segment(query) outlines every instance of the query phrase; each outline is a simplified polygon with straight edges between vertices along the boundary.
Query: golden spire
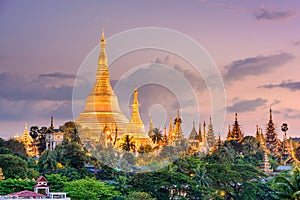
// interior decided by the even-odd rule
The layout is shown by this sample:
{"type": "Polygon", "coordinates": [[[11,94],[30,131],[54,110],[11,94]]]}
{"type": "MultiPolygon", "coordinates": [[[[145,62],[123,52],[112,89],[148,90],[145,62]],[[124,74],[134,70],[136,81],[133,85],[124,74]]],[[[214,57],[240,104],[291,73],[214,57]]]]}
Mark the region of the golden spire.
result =
{"type": "Polygon", "coordinates": [[[139,111],[138,96],[138,91],[139,90],[135,89],[134,94],[133,104],[131,105],[132,107],[132,112],[130,121],[126,129],[126,134],[132,136],[136,143],[136,146],[140,146],[142,145],[144,146],[151,143],[151,139],[150,138],[145,132],[144,124],[141,119],[140,116],[139,111]]]}
{"type": "Polygon", "coordinates": [[[168,133],[169,141],[171,141],[173,136],[173,123],[172,118],[170,115],[170,119],[168,133]]]}
{"type": "Polygon", "coordinates": [[[148,134],[150,138],[153,134],[153,125],[152,116],[150,116],[150,120],[148,134]]]}
{"type": "Polygon", "coordinates": [[[134,91],[134,95],[133,104],[131,105],[132,107],[132,118],[130,118],[136,122],[141,123],[143,123],[140,117],[139,111],[139,107],[140,105],[138,103],[138,91],[136,88],[134,91]],[[135,119],[132,119],[133,118],[135,119]]]}
{"type": "Polygon", "coordinates": [[[201,123],[199,123],[199,129],[198,132],[199,140],[201,143],[203,139],[202,136],[201,127],[201,123]]]}
{"type": "Polygon", "coordinates": [[[206,124],[204,119],[203,126],[203,138],[206,138],[206,124]]]}
{"type": "Polygon", "coordinates": [[[50,128],[54,129],[52,128],[54,128],[53,121],[53,116],[51,116],[50,124],[50,128]]]}
{"type": "Polygon", "coordinates": [[[100,43],[101,49],[98,61],[98,65],[100,66],[101,65],[105,65],[107,67],[108,64],[106,54],[105,48],[106,46],[106,42],[104,34],[104,27],[102,30],[102,37],[100,43]]]}
{"type": "Polygon", "coordinates": [[[260,138],[260,134],[258,125],[256,125],[256,139],[259,139],[260,138]]]}

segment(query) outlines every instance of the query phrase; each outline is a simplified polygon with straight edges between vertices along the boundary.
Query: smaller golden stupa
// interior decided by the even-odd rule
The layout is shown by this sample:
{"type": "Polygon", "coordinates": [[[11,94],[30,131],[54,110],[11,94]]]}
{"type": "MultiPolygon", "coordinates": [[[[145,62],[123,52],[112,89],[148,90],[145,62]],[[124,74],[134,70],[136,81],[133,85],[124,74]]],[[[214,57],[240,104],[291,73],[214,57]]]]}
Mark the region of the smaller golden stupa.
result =
{"type": "Polygon", "coordinates": [[[131,105],[132,107],[132,112],[130,121],[126,129],[126,134],[133,137],[133,139],[135,142],[136,147],[138,148],[142,145],[144,146],[148,144],[151,145],[152,143],[150,138],[147,133],[146,135],[144,124],[141,119],[140,117],[139,110],[139,106],[140,106],[138,102],[138,93],[137,89],[135,89],[134,94],[133,104],[131,105]]]}

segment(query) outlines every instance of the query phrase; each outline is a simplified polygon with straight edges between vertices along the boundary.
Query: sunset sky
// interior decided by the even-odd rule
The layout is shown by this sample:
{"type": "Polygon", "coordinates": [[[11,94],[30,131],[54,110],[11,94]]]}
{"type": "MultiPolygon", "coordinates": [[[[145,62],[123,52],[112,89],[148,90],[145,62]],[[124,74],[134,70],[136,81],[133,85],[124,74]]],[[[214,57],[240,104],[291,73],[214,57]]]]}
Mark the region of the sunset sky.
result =
{"type": "MultiPolygon", "coordinates": [[[[124,1],[15,1],[2,0],[0,4],[0,115],[0,137],[9,137],[22,132],[26,120],[28,125],[49,126],[50,116],[54,116],[56,126],[73,119],[72,108],[72,95],[74,80],[79,69],[85,58],[99,43],[103,26],[106,38],[130,29],[146,27],[158,27],[172,29],[187,35],[203,46],[217,66],[223,78],[226,90],[226,118],[222,135],[223,139],[227,132],[227,126],[234,121],[234,113],[237,112],[242,129],[246,135],[254,135],[258,124],[265,134],[265,126],[268,121],[270,106],[274,110],[273,117],[280,139],[283,137],[279,127],[285,121],[289,126],[288,135],[300,137],[300,2],[296,0],[292,1],[218,1],[198,0],[178,1],[180,0],[150,1],[129,0],[124,1]]],[[[133,65],[140,65],[144,63],[165,64],[177,70],[190,80],[194,77],[187,63],[170,53],[146,50],[141,52],[134,52],[113,63],[110,69],[113,85],[118,81],[125,69],[129,69],[133,65]]],[[[167,90],[150,85],[141,87],[139,86],[142,118],[147,126],[149,119],[148,115],[153,115],[154,126],[162,128],[170,115],[175,116],[177,107],[169,105],[174,101],[167,90]],[[160,104],[167,110],[162,119],[154,112],[161,107],[150,106],[154,104],[160,104]]],[[[200,122],[208,121],[210,114],[210,101],[208,93],[200,80],[198,85],[201,109],[200,122]]],[[[193,121],[199,122],[191,117],[183,120],[183,128],[186,134],[190,132],[193,121]]],[[[91,75],[90,79],[94,79],[96,75],[91,75]]]]}

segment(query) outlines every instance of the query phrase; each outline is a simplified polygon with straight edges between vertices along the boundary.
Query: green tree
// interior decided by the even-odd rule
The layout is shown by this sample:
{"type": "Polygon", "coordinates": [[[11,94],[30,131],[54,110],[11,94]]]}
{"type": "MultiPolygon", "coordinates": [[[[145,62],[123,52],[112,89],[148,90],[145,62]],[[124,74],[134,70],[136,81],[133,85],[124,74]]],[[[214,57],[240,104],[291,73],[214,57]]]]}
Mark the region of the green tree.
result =
{"type": "Polygon", "coordinates": [[[153,143],[157,145],[163,141],[163,137],[162,132],[159,128],[154,128],[153,131],[152,135],[150,137],[153,143]]]}
{"type": "Polygon", "coordinates": [[[246,154],[255,154],[258,150],[259,146],[258,145],[257,139],[256,141],[255,137],[251,136],[247,136],[242,139],[241,144],[243,149],[243,153],[246,154]]]}
{"type": "Polygon", "coordinates": [[[289,173],[283,174],[280,175],[274,178],[273,183],[273,187],[277,192],[277,193],[280,198],[281,199],[288,200],[299,200],[300,198],[300,169],[297,167],[295,167],[293,171],[289,173]]]}
{"type": "Polygon", "coordinates": [[[243,199],[256,199],[256,195],[255,192],[258,191],[257,184],[257,180],[263,176],[263,173],[254,167],[250,165],[226,164],[213,164],[205,166],[212,181],[212,187],[217,190],[221,190],[226,192],[226,199],[232,199],[236,200],[243,199]]]}
{"type": "Polygon", "coordinates": [[[80,144],[81,144],[80,135],[79,137],[78,127],[79,129],[78,125],[74,124],[76,123],[72,121],[68,121],[70,122],[66,122],[63,126],[60,126],[60,131],[61,129],[64,133],[64,137],[72,142],[74,142],[80,144]]]}
{"type": "Polygon", "coordinates": [[[30,126],[30,131],[29,133],[30,135],[34,141],[34,146],[36,146],[38,147],[38,151],[40,155],[43,153],[46,148],[45,134],[47,130],[47,127],[43,127],[39,128],[38,126],[32,126],[31,128],[30,126]]]}
{"type": "Polygon", "coordinates": [[[126,200],[154,200],[157,198],[152,198],[150,194],[145,192],[134,192],[130,193],[127,197],[126,200]]]}
{"type": "Polygon", "coordinates": [[[195,171],[195,174],[193,174],[193,179],[196,180],[201,187],[209,187],[211,185],[212,181],[209,176],[208,177],[207,171],[204,166],[198,166],[195,171]]]}
{"type": "Polygon", "coordinates": [[[10,139],[6,141],[5,140],[4,147],[9,149],[13,152],[19,153],[23,155],[27,155],[26,152],[26,150],[23,143],[13,139],[10,139]]]}
{"type": "Polygon", "coordinates": [[[20,158],[16,156],[8,154],[0,154],[0,166],[2,169],[5,177],[8,178],[26,178],[26,175],[28,168],[27,162],[20,158]]]}
{"type": "Polygon", "coordinates": [[[112,197],[120,195],[121,194],[117,191],[116,191],[114,186],[111,186],[104,183],[96,180],[97,179],[85,178],[87,179],[83,179],[64,183],[66,184],[63,191],[68,193],[68,194],[72,200],[100,200],[98,199],[105,200],[112,199],[112,197]]]}
{"type": "Polygon", "coordinates": [[[57,163],[55,153],[54,151],[46,150],[39,158],[38,162],[38,166],[40,171],[45,173],[49,173],[55,171],[57,168],[57,163]]]}
{"type": "Polygon", "coordinates": [[[48,174],[44,177],[46,178],[48,182],[48,186],[50,186],[52,192],[60,192],[64,186],[65,183],[69,181],[68,180],[66,176],[62,176],[59,174],[48,174]]]}
{"type": "Polygon", "coordinates": [[[0,181],[0,195],[4,195],[25,190],[32,190],[33,186],[35,185],[35,181],[29,180],[23,180],[11,179],[8,179],[0,181]]]}
{"type": "Polygon", "coordinates": [[[64,141],[63,144],[62,148],[64,149],[64,154],[62,162],[63,165],[68,166],[68,165],[74,168],[79,170],[83,168],[85,163],[88,161],[88,156],[87,158],[86,154],[83,149],[82,145],[77,143],[73,142],[64,141]]]}
{"type": "Polygon", "coordinates": [[[133,151],[134,151],[136,146],[135,147],[135,142],[133,141],[133,137],[128,136],[130,135],[125,135],[122,139],[120,146],[120,149],[121,147],[122,151],[124,151],[128,152],[132,150],[133,151]]]}

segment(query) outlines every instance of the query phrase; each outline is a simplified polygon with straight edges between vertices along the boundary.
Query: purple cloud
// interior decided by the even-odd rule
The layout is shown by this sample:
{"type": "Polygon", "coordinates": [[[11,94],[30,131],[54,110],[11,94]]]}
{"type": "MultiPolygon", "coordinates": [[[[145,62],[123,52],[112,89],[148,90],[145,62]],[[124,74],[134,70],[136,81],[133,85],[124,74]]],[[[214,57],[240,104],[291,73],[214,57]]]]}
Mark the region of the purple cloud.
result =
{"type": "Polygon", "coordinates": [[[230,64],[226,66],[225,65],[226,72],[224,75],[224,77],[227,83],[229,83],[232,81],[239,80],[243,80],[248,76],[260,75],[266,73],[268,73],[272,71],[277,67],[283,65],[295,57],[292,54],[288,53],[281,53],[279,54],[275,54],[267,56],[261,56],[251,57],[239,60],[234,61],[230,64]]]}
{"type": "Polygon", "coordinates": [[[293,10],[278,10],[265,8],[261,8],[253,14],[257,20],[269,20],[273,21],[278,20],[282,20],[287,19],[295,15],[296,12],[293,10]]]}
{"type": "Polygon", "coordinates": [[[284,81],[279,84],[271,84],[259,86],[258,88],[265,88],[269,89],[278,88],[283,88],[287,89],[291,91],[295,91],[300,90],[300,81],[295,81],[295,82],[288,80],[290,81],[284,81]]]}
{"type": "Polygon", "coordinates": [[[228,106],[227,109],[228,112],[243,112],[256,111],[258,108],[266,105],[267,101],[266,99],[258,98],[251,100],[240,100],[236,102],[231,106],[228,106]]]}

